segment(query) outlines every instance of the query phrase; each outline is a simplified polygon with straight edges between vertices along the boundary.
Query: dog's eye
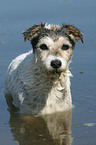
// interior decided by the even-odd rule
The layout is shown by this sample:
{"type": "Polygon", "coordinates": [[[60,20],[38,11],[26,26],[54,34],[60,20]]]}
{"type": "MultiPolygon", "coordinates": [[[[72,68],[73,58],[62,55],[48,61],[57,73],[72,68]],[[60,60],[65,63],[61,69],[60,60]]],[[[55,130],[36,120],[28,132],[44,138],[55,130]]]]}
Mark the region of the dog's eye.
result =
{"type": "Polygon", "coordinates": [[[48,50],[48,48],[46,44],[41,44],[40,47],[40,49],[44,50],[48,50]]]}
{"type": "Polygon", "coordinates": [[[64,44],[63,45],[61,49],[64,50],[68,50],[69,48],[69,46],[64,44]]]}

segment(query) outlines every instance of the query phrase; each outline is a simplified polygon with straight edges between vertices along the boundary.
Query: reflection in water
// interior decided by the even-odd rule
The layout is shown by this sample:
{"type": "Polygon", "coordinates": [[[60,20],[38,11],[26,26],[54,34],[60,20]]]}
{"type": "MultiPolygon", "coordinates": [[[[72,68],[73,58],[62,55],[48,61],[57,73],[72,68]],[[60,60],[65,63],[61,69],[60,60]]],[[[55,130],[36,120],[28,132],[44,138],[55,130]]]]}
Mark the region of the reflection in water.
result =
{"type": "Polygon", "coordinates": [[[72,110],[68,111],[62,113],[59,113],[48,115],[41,117],[35,117],[30,115],[26,115],[14,114],[10,116],[10,122],[9,122],[11,129],[11,133],[12,131],[15,140],[19,142],[19,145],[71,145],[72,140],[71,133],[71,124],[72,114],[72,110]]]}

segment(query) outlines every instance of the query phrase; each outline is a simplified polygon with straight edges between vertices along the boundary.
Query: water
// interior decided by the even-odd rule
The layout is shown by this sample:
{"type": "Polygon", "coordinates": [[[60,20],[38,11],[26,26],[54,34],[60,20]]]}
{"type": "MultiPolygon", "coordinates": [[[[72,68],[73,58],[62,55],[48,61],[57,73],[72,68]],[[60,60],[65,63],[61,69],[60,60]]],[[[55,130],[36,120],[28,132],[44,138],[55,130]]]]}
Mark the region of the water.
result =
{"type": "Polygon", "coordinates": [[[14,1],[10,0],[1,0],[0,3],[0,145],[62,145],[96,145],[96,47],[96,11],[96,0],[79,0],[81,1],[73,0],[34,0],[18,0],[14,1]],[[7,110],[7,107],[3,92],[4,86],[5,77],[7,68],[12,59],[18,55],[29,50],[30,50],[31,46],[29,42],[24,43],[23,40],[22,31],[30,27],[34,24],[40,23],[41,21],[50,23],[61,24],[63,22],[67,24],[72,24],[76,26],[81,29],[84,35],[84,45],[79,41],[74,50],[72,61],[70,68],[74,76],[71,79],[71,86],[73,102],[74,106],[75,106],[73,110],[62,113],[46,116],[44,118],[29,116],[21,116],[17,115],[11,116],[7,110]]]}

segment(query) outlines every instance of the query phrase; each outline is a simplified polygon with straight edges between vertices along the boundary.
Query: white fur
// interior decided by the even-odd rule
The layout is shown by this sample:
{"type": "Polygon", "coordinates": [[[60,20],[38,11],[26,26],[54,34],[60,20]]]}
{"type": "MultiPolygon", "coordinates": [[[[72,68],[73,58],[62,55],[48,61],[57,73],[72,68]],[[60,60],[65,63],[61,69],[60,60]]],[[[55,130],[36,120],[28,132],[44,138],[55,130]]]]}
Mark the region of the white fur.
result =
{"type": "Polygon", "coordinates": [[[68,47],[72,47],[72,45],[69,41],[67,37],[61,37],[63,36],[59,37],[59,41],[58,39],[57,44],[61,43],[59,44],[65,44],[70,46],[68,47]]]}
{"type": "Polygon", "coordinates": [[[60,28],[60,26],[59,25],[55,25],[47,24],[46,22],[45,27],[45,28],[50,29],[52,29],[52,27],[60,28]]]}
{"type": "MultiPolygon", "coordinates": [[[[8,69],[6,81],[5,86],[5,94],[9,95],[13,97],[13,103],[14,103],[16,107],[20,108],[20,113],[33,114],[44,114],[53,113],[57,111],[62,111],[70,109],[72,106],[72,102],[70,90],[70,81],[69,76],[71,76],[69,71],[67,70],[66,72],[62,72],[60,76],[56,74],[55,73],[53,78],[53,74],[47,74],[43,68],[42,67],[39,61],[36,62],[35,57],[35,56],[30,50],[30,52],[23,54],[19,56],[15,59],[13,60],[8,69]]],[[[47,62],[47,66],[50,67],[49,62],[50,61],[55,58],[58,58],[54,56],[50,56],[49,54],[49,56],[45,62],[46,64],[47,62]]],[[[67,64],[61,60],[63,59],[61,57],[57,57],[64,63],[63,64],[62,67],[63,67],[67,64]]]]}
{"type": "Polygon", "coordinates": [[[48,69],[51,69],[49,70],[53,69],[51,65],[50,65],[52,60],[56,60],[56,59],[61,61],[62,65],[61,65],[60,69],[63,70],[67,68],[67,63],[65,59],[59,56],[50,55],[45,59],[44,63],[48,69]]]}
{"type": "Polygon", "coordinates": [[[46,36],[45,37],[40,39],[40,41],[38,45],[38,47],[42,44],[44,43],[45,44],[49,47],[48,48],[52,49],[53,47],[54,49],[54,42],[50,37],[46,36]]]}
{"type": "Polygon", "coordinates": [[[76,39],[75,39],[74,35],[70,34],[69,36],[70,36],[72,40],[76,43],[76,39]]]}
{"type": "Polygon", "coordinates": [[[68,68],[69,62],[70,62],[73,51],[73,47],[71,43],[71,42],[67,36],[68,34],[75,44],[79,38],[83,41],[82,35],[76,30],[77,35],[75,35],[75,28],[72,28],[73,32],[71,32],[71,27],[70,27],[66,25],[62,27],[61,27],[57,25],[44,25],[44,26],[40,24],[41,25],[36,25],[23,32],[24,38],[24,40],[28,40],[27,39],[31,41],[33,47],[34,53],[31,51],[27,53],[21,55],[14,59],[10,65],[9,66],[6,79],[5,86],[5,90],[6,98],[8,105],[9,106],[16,109],[13,105],[14,104],[20,111],[20,113],[31,114],[48,114],[56,112],[68,110],[72,108],[72,103],[70,87],[70,78],[71,74],[68,68]],[[62,35],[63,31],[67,35],[62,35]],[[47,31],[45,28],[46,28],[52,31],[47,31]],[[61,32],[60,34],[58,30],[62,31],[61,32]],[[64,30],[60,29],[64,27],[64,30]],[[68,45],[68,47],[67,47],[63,45],[68,45]]]}
{"type": "Polygon", "coordinates": [[[64,37],[60,36],[59,39],[58,38],[56,42],[55,42],[52,40],[53,39],[47,36],[45,37],[40,39],[40,43],[39,41],[38,48],[41,44],[45,43],[48,47],[50,49],[51,49],[55,50],[53,49],[57,47],[58,48],[62,46],[64,44],[69,45],[69,47],[72,47],[72,45],[69,41],[67,37],[64,37]],[[60,45],[60,46],[59,47],[59,45],[60,45]]]}

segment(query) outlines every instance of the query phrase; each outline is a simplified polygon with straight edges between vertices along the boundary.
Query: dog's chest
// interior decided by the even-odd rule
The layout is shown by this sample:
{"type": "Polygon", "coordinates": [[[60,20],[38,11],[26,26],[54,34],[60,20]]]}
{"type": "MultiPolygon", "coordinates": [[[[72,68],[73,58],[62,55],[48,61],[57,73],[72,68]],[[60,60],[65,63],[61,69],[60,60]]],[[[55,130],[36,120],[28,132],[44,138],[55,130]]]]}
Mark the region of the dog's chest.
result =
{"type": "MultiPolygon", "coordinates": [[[[68,76],[63,73],[62,74],[61,76],[57,76],[59,77],[54,79],[50,78],[43,70],[42,72],[34,66],[35,67],[29,67],[33,69],[28,70],[30,69],[26,68],[27,73],[24,74],[23,70],[21,74],[21,76],[23,72],[23,77],[24,89],[22,90],[25,90],[24,99],[22,106],[22,109],[27,108],[26,110],[31,113],[34,114],[40,113],[43,114],[52,113],[58,111],[63,111],[64,109],[64,107],[69,100],[69,96],[68,92],[71,91],[67,89],[70,88],[70,81],[68,76]]],[[[23,112],[22,110],[21,112],[23,112]]],[[[21,77],[22,79],[22,76],[21,77]]]]}
{"type": "Polygon", "coordinates": [[[57,108],[59,109],[63,107],[64,100],[65,98],[66,89],[63,85],[62,87],[60,83],[59,84],[53,85],[49,93],[45,95],[47,95],[46,103],[44,107],[41,111],[42,114],[45,114],[51,112],[55,112],[57,108]]]}
{"type": "Polygon", "coordinates": [[[23,103],[28,106],[29,110],[31,110],[33,114],[36,113],[36,114],[38,113],[45,114],[52,111],[54,112],[56,109],[57,107],[59,110],[61,110],[59,109],[63,107],[64,97],[65,99],[66,88],[64,80],[63,81],[62,83],[59,79],[53,82],[48,79],[46,80],[47,79],[43,77],[43,79],[39,79],[39,83],[37,79],[35,83],[34,81],[33,80],[30,88],[29,86],[28,96],[26,97],[24,102],[23,103]],[[33,83],[33,82],[34,82],[34,86],[33,83]]]}

